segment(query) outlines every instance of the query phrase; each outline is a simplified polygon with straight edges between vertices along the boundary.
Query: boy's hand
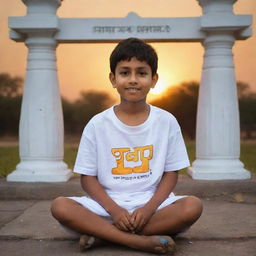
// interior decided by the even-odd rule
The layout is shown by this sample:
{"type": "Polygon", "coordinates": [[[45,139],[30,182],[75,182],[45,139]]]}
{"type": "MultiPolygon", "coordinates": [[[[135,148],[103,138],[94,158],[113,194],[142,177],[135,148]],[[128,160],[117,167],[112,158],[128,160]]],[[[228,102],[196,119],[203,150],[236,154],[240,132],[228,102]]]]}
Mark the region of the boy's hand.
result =
{"type": "Polygon", "coordinates": [[[121,208],[112,213],[111,215],[113,219],[114,223],[115,226],[119,229],[126,232],[133,232],[134,230],[134,228],[131,221],[131,217],[128,211],[122,208],[121,208]]]}
{"type": "Polygon", "coordinates": [[[132,224],[134,228],[135,233],[139,233],[143,229],[150,219],[154,212],[149,209],[145,207],[140,207],[142,208],[139,208],[133,212],[131,218],[132,224]]]}

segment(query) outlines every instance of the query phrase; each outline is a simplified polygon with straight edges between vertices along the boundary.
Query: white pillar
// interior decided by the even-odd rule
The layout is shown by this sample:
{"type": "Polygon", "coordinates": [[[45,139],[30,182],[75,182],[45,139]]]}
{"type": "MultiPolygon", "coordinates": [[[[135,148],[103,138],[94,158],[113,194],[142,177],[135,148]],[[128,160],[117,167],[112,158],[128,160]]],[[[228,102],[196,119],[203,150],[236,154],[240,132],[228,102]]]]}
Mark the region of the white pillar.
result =
{"type": "MultiPolygon", "coordinates": [[[[240,134],[239,117],[237,93],[232,51],[232,47],[235,41],[234,32],[238,27],[228,26],[229,21],[225,19],[225,26],[213,27],[205,29],[207,36],[203,43],[205,50],[203,70],[201,79],[199,95],[197,119],[196,140],[196,159],[189,170],[189,173],[193,179],[212,180],[237,179],[246,179],[250,178],[250,172],[246,171],[243,164],[239,159],[240,155],[240,134]]],[[[232,12],[232,6],[235,0],[199,0],[200,5],[203,6],[204,14],[210,18],[215,16],[221,20],[221,13],[228,13],[232,12]]]]}
{"type": "Polygon", "coordinates": [[[24,35],[25,43],[28,48],[28,62],[22,104],[19,135],[20,137],[20,163],[17,165],[16,170],[7,176],[7,181],[42,182],[61,182],[66,181],[70,178],[72,174],[63,161],[63,117],[57,75],[55,50],[57,45],[53,35],[57,32],[56,11],[60,4],[60,0],[22,0],[28,7],[28,13],[24,20],[19,31],[24,35]],[[40,28],[33,28],[33,24],[40,24],[40,28]]]}

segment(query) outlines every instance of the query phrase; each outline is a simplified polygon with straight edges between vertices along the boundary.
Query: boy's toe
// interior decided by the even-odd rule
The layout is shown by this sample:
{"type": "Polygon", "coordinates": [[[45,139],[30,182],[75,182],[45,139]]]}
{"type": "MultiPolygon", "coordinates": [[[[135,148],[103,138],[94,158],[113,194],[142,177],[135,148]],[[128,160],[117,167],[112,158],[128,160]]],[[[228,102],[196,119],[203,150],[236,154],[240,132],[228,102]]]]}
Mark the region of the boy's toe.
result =
{"type": "Polygon", "coordinates": [[[91,236],[86,235],[82,235],[80,238],[79,243],[80,251],[82,252],[88,249],[93,246],[94,242],[95,242],[95,238],[91,236]]]}
{"type": "Polygon", "coordinates": [[[162,237],[158,237],[158,241],[164,246],[156,248],[156,252],[157,251],[160,253],[165,253],[167,255],[173,255],[176,251],[176,245],[172,238],[168,236],[160,236],[162,237]]]}

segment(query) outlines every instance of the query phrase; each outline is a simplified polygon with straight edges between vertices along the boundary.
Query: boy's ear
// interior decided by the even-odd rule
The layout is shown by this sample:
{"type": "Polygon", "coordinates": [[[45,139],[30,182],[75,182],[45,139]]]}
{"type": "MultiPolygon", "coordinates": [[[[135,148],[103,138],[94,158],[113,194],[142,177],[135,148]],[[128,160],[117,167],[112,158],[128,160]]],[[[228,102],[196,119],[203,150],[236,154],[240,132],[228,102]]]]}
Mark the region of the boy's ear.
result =
{"type": "Polygon", "coordinates": [[[158,76],[159,77],[157,73],[152,77],[152,83],[151,88],[154,88],[158,80],[158,76]]]}
{"type": "Polygon", "coordinates": [[[112,71],[110,74],[109,72],[109,79],[114,89],[116,86],[115,87],[116,82],[115,76],[112,71]]]}

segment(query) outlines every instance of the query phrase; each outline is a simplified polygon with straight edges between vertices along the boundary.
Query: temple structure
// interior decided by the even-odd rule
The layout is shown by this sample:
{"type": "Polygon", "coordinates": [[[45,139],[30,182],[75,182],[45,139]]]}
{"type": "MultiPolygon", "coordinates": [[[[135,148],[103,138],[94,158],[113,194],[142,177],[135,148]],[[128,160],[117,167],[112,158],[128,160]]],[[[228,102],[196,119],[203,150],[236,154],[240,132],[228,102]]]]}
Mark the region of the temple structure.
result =
{"type": "Polygon", "coordinates": [[[12,173],[7,176],[7,181],[44,182],[65,182],[72,176],[72,172],[63,161],[63,118],[56,65],[56,47],[61,43],[93,43],[115,42],[130,37],[138,37],[149,42],[197,42],[202,44],[205,50],[199,96],[196,135],[196,159],[189,169],[189,173],[193,179],[215,180],[230,179],[250,179],[250,172],[244,169],[244,165],[240,160],[240,133],[238,103],[232,49],[236,40],[244,40],[252,35],[251,25],[252,21],[251,15],[234,15],[233,10],[233,5],[237,0],[197,0],[204,13],[201,17],[168,18],[143,18],[134,13],[129,13],[125,18],[60,18],[55,14],[61,4],[61,0],[22,0],[27,7],[27,15],[23,17],[9,17],[10,37],[17,42],[24,42],[28,49],[27,70],[22,104],[19,135],[20,141],[20,162],[12,173]]]}

